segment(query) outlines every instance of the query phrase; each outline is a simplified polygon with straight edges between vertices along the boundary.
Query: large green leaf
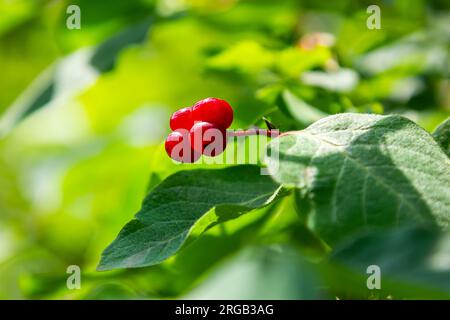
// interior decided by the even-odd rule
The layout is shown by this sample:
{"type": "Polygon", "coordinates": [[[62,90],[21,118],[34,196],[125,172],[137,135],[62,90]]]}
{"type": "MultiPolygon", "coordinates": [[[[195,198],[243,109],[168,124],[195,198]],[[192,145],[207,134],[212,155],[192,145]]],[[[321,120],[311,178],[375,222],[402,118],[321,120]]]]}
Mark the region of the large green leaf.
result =
{"type": "Polygon", "coordinates": [[[448,118],[438,126],[433,133],[434,138],[439,144],[447,155],[450,156],[450,118],[448,118]]]}
{"type": "Polygon", "coordinates": [[[327,117],[300,131],[287,133],[272,141],[268,148],[269,155],[266,159],[269,171],[278,182],[299,188],[301,208],[307,208],[310,213],[307,218],[308,225],[327,241],[331,243],[350,234],[355,231],[376,226],[393,226],[407,222],[418,221],[439,225],[448,229],[450,218],[450,160],[428,133],[408,119],[398,116],[386,116],[355,114],[348,113],[327,117]]]}
{"type": "Polygon", "coordinates": [[[118,268],[150,266],[159,263],[171,256],[182,246],[189,234],[198,235],[213,225],[234,218],[253,209],[267,205],[277,196],[280,187],[269,177],[261,174],[259,166],[244,165],[217,170],[210,170],[200,169],[185,171],[180,171],[170,176],[152,191],[145,199],[141,210],[137,213],[136,218],[128,223],[113,242],[103,253],[98,269],[103,270],[118,268]]]}

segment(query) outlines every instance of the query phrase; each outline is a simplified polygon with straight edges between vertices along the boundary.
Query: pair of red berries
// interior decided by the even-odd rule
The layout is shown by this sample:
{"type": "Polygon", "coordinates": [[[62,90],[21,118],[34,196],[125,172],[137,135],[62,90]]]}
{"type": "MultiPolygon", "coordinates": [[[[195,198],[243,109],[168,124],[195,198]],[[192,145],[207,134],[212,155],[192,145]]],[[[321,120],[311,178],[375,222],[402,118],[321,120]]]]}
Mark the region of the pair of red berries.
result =
{"type": "Polygon", "coordinates": [[[173,131],[168,136],[165,142],[165,148],[168,155],[173,159],[180,162],[192,163],[198,160],[202,154],[209,156],[216,156],[224,151],[227,143],[227,137],[226,130],[231,124],[233,120],[233,109],[226,101],[215,98],[207,98],[197,102],[194,106],[180,109],[173,114],[170,119],[170,126],[173,131]]]}

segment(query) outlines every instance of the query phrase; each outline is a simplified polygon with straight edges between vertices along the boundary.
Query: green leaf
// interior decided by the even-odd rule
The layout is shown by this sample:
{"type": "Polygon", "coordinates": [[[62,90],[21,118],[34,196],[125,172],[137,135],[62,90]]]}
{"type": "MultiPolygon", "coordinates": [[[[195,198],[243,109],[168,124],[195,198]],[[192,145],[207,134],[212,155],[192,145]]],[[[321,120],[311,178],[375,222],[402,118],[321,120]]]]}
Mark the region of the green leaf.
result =
{"type": "Polygon", "coordinates": [[[58,61],[43,71],[23,93],[7,110],[0,119],[0,137],[6,134],[18,123],[36,111],[50,104],[55,101],[64,102],[71,98],[94,83],[100,74],[109,71],[114,68],[115,63],[121,51],[132,44],[142,43],[146,38],[150,24],[149,19],[134,25],[115,35],[94,48],[83,48],[69,55],[58,61]]]}
{"type": "Polygon", "coordinates": [[[105,41],[96,48],[90,60],[90,64],[96,69],[101,72],[106,72],[112,70],[121,51],[128,46],[141,43],[146,40],[149,28],[151,23],[149,19],[147,19],[128,28],[105,41]]]}
{"type": "Polygon", "coordinates": [[[324,286],[316,271],[316,266],[305,260],[294,247],[286,245],[274,246],[247,247],[215,270],[203,283],[181,299],[237,299],[241,300],[256,299],[264,300],[269,299],[325,299],[330,298],[323,290],[324,286]]]}
{"type": "Polygon", "coordinates": [[[277,69],[284,75],[290,77],[296,78],[300,76],[303,72],[316,68],[323,67],[326,63],[331,57],[330,49],[324,46],[318,46],[311,50],[300,50],[294,47],[290,47],[278,52],[275,62],[277,69]]]}
{"type": "Polygon", "coordinates": [[[128,223],[113,242],[103,253],[97,270],[107,270],[117,268],[143,267],[160,263],[178,251],[190,233],[197,235],[203,232],[211,226],[234,218],[253,209],[262,207],[272,202],[277,195],[280,187],[268,176],[262,175],[258,166],[244,165],[217,170],[209,170],[201,169],[185,171],[180,171],[170,176],[151,192],[144,201],[141,209],[133,220],[128,223]]]}
{"type": "Polygon", "coordinates": [[[283,111],[303,125],[305,126],[310,124],[328,115],[320,110],[310,105],[306,102],[298,97],[288,90],[283,90],[282,97],[284,104],[281,109],[283,111]]]}
{"type": "Polygon", "coordinates": [[[239,219],[230,220],[209,229],[191,243],[189,238],[181,251],[172,258],[170,262],[159,265],[160,267],[172,272],[167,274],[168,282],[165,290],[170,287],[170,296],[176,296],[192,288],[193,284],[197,283],[215,269],[228,259],[250,244],[260,241],[262,231],[269,221],[280,215],[282,209],[280,204],[284,201],[278,201],[261,209],[256,209],[250,214],[241,216],[239,219]]]}
{"type": "Polygon", "coordinates": [[[368,296],[373,295],[373,290],[369,290],[366,285],[367,279],[370,275],[367,271],[368,266],[374,265],[380,267],[381,290],[375,290],[385,298],[390,294],[394,299],[405,298],[419,299],[430,298],[450,298],[450,263],[449,259],[450,245],[450,233],[446,232],[442,233],[437,230],[415,226],[382,231],[377,230],[359,235],[336,248],[329,260],[330,266],[329,275],[332,286],[341,291],[343,287],[360,297],[362,293],[368,296]],[[341,272],[339,276],[335,274],[341,272]]]}
{"type": "Polygon", "coordinates": [[[270,174],[279,182],[285,185],[299,187],[303,201],[308,203],[299,207],[311,209],[307,218],[307,224],[330,244],[356,231],[377,226],[387,227],[414,221],[420,221],[448,228],[450,219],[450,160],[428,133],[408,119],[398,116],[386,116],[355,114],[348,113],[331,116],[320,120],[302,131],[287,133],[269,143],[266,161],[270,174]]]}
{"type": "Polygon", "coordinates": [[[234,70],[242,72],[242,73],[255,74],[271,66],[275,57],[271,51],[267,50],[258,43],[254,41],[243,41],[216,55],[208,60],[207,63],[208,67],[218,70],[234,70]]]}
{"type": "Polygon", "coordinates": [[[434,138],[442,148],[447,155],[448,156],[450,156],[450,118],[448,118],[438,126],[432,134],[434,138]]]}
{"type": "Polygon", "coordinates": [[[358,73],[351,69],[341,68],[335,71],[326,72],[320,71],[312,71],[304,72],[301,77],[302,82],[310,86],[314,86],[322,88],[329,91],[338,92],[349,92],[355,88],[359,81],[359,77],[358,73]]]}

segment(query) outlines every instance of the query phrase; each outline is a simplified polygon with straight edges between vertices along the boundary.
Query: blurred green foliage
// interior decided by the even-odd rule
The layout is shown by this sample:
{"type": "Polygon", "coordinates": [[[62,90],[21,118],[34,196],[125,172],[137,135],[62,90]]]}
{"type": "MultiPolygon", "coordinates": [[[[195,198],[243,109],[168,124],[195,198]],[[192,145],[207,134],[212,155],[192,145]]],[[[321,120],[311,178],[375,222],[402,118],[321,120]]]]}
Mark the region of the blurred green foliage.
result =
{"type": "MultiPolygon", "coordinates": [[[[147,268],[99,273],[94,270],[101,252],[138,210],[145,193],[173,172],[200,166],[176,165],[168,159],[161,144],[169,130],[168,119],[172,112],[205,97],[215,96],[228,100],[235,109],[234,129],[262,124],[261,117],[265,116],[282,130],[301,129],[322,116],[342,112],[397,113],[411,118],[430,132],[450,114],[449,48],[450,44],[450,4],[446,1],[380,1],[172,0],[94,1],[0,0],[0,114],[0,212],[0,299],[53,298],[90,298],[94,299],[187,297],[192,298],[371,298],[373,294],[344,288],[361,275],[357,271],[342,273],[351,278],[348,283],[342,281],[340,270],[325,265],[318,271],[309,261],[321,258],[328,250],[303,228],[292,223],[297,214],[290,198],[214,228],[163,264],[147,268]],[[81,290],[68,290],[66,286],[66,267],[72,264],[80,265],[83,274],[81,290]],[[68,30],[65,23],[68,4],[78,4],[81,9],[81,30],[68,30]],[[375,3],[381,7],[381,30],[371,30],[366,27],[366,7],[375,3]]],[[[450,296],[450,288],[441,289],[434,273],[418,268],[419,279],[432,278],[438,289],[420,289],[416,286],[384,291],[374,298],[431,297],[450,296]]],[[[407,231],[402,235],[386,235],[387,239],[405,236],[405,242],[417,232],[427,246],[439,241],[448,246],[448,237],[428,236],[425,231],[407,231]]],[[[343,260],[350,250],[373,238],[361,239],[336,250],[332,259],[343,260]]],[[[354,255],[353,268],[363,265],[367,257],[354,255]]],[[[413,261],[427,258],[420,251],[413,261]]],[[[401,279],[415,276],[413,271],[401,279]]],[[[391,272],[398,275],[400,267],[391,272]]]]}

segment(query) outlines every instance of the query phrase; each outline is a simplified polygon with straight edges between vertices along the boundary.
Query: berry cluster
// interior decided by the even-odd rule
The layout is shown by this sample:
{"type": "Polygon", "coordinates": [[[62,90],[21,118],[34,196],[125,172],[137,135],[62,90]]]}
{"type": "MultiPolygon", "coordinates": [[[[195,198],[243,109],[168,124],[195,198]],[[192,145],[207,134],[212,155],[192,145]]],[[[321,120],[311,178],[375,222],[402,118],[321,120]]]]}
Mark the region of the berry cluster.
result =
{"type": "Polygon", "coordinates": [[[209,156],[215,156],[223,152],[227,143],[227,135],[226,130],[231,124],[233,120],[233,109],[226,101],[215,98],[207,98],[197,102],[194,106],[180,109],[173,114],[170,119],[170,127],[174,131],[170,133],[165,142],[165,148],[168,155],[173,159],[180,162],[192,163],[198,160],[202,154],[209,156]]]}

